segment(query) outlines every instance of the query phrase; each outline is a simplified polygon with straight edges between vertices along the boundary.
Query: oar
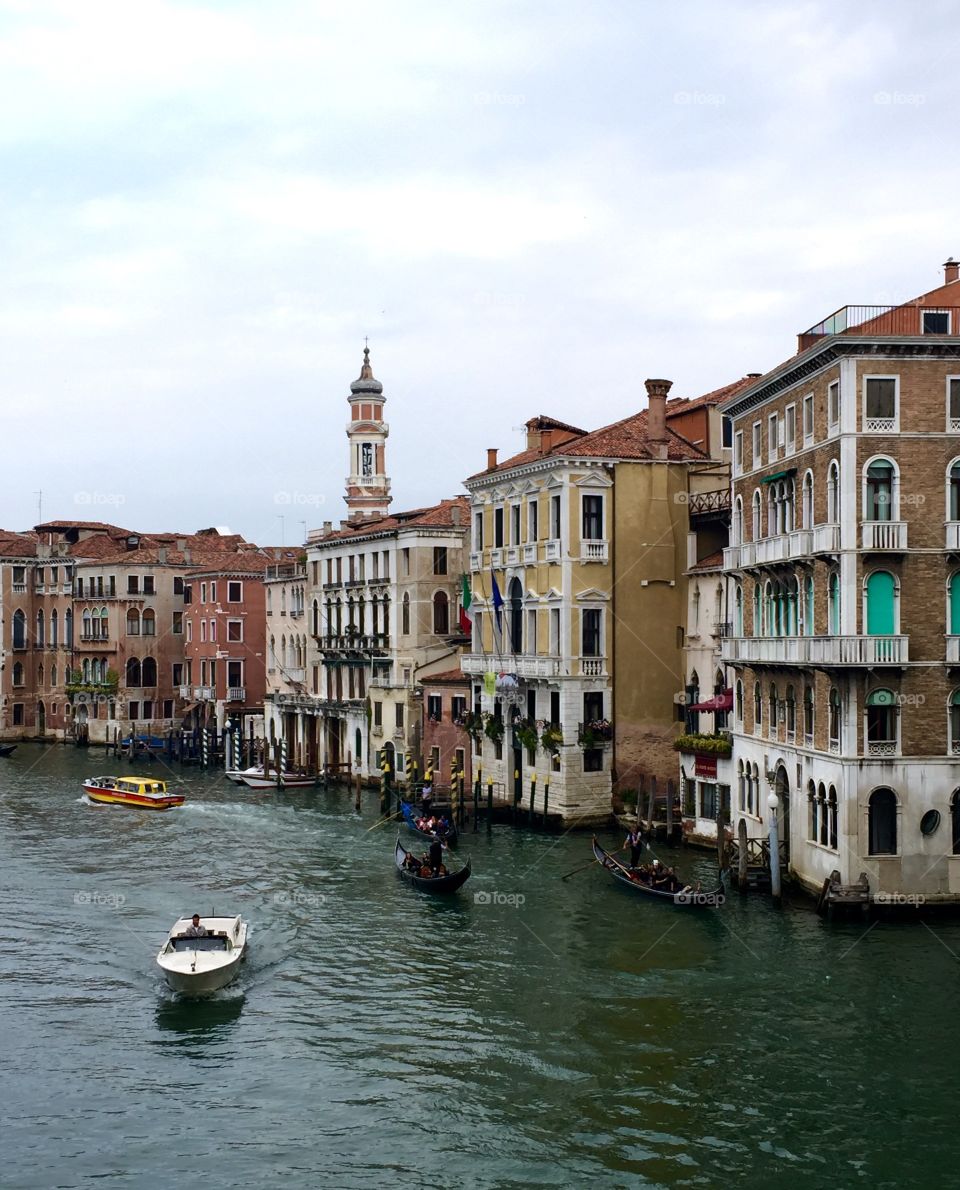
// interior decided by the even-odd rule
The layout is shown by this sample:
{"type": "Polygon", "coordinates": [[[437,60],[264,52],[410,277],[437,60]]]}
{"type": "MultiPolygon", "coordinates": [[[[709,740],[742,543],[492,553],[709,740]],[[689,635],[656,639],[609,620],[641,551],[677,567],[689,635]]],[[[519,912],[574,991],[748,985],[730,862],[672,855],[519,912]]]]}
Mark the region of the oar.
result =
{"type": "Polygon", "coordinates": [[[396,814],[389,814],[372,825],[366,832],[367,833],[384,825],[394,820],[395,820],[396,814]]]}
{"type": "MultiPolygon", "coordinates": [[[[595,858],[589,862],[575,869],[560,877],[563,882],[573,875],[593,866],[592,865],[596,860],[595,858]]],[[[612,855],[626,848],[622,847],[617,849],[617,852],[608,852],[607,855],[612,855]]]]}

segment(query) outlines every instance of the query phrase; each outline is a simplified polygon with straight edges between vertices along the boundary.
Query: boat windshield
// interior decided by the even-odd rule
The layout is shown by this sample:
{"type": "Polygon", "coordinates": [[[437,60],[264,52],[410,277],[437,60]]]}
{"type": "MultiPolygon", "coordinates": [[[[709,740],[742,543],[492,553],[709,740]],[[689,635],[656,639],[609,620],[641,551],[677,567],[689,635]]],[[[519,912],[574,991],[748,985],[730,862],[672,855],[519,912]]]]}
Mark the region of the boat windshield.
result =
{"type": "Polygon", "coordinates": [[[173,940],[173,944],[175,952],[192,951],[224,951],[228,949],[228,938],[207,935],[199,937],[179,937],[173,940]]]}

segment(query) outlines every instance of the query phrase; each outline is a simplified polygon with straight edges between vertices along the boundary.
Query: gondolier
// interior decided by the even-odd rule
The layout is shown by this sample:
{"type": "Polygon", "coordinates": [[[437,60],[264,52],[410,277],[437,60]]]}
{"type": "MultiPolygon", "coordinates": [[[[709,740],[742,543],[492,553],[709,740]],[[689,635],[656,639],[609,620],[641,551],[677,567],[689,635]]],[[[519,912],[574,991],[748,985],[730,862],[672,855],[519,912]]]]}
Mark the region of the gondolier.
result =
{"type": "Polygon", "coordinates": [[[624,847],[630,846],[630,868],[635,870],[638,866],[643,847],[643,836],[638,826],[634,826],[628,833],[625,840],[624,847]]]}
{"type": "Polygon", "coordinates": [[[444,843],[439,837],[435,837],[430,844],[429,853],[429,860],[431,869],[435,875],[439,874],[443,861],[443,855],[444,843]]]}

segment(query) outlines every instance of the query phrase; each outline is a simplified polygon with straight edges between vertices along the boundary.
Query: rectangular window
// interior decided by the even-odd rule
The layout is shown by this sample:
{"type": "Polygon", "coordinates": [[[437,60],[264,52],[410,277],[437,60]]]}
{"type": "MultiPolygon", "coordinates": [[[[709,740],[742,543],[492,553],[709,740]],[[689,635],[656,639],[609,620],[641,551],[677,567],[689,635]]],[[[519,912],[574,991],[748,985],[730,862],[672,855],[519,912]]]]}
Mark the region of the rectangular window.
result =
{"type": "Polygon", "coordinates": [[[212,659],[209,663],[209,682],[211,686],[216,687],[216,661],[212,659]]]}
{"type": "Polygon", "coordinates": [[[511,544],[518,545],[521,543],[521,509],[520,504],[513,504],[510,509],[511,529],[511,544]]]}
{"type": "Polygon", "coordinates": [[[442,715],[442,697],[438,695],[429,695],[427,698],[427,709],[428,719],[435,723],[440,723],[442,715]]]}
{"type": "Polygon", "coordinates": [[[207,624],[206,620],[201,619],[199,624],[200,628],[200,641],[205,643],[206,639],[206,630],[207,624]]]}
{"type": "Polygon", "coordinates": [[[583,751],[583,772],[598,772],[603,771],[603,761],[604,753],[602,748],[590,748],[583,751]]]}
{"type": "Polygon", "coordinates": [[[184,684],[183,673],[184,668],[183,663],[172,663],[172,685],[177,686],[184,684]]]}
{"type": "Polygon", "coordinates": [[[795,451],[796,445],[796,406],[792,404],[785,409],[785,452],[790,455],[795,451]]]}
{"type": "Polygon", "coordinates": [[[173,715],[174,701],[171,699],[163,699],[163,719],[172,719],[173,715]]]}
{"type": "Polygon", "coordinates": [[[865,430],[885,431],[894,429],[897,416],[897,382],[895,377],[867,377],[865,381],[864,396],[865,430]]]}
{"type": "Polygon", "coordinates": [[[601,611],[597,609],[585,609],[582,613],[581,625],[582,645],[582,656],[601,656],[601,611]]]}
{"type": "Polygon", "coordinates": [[[128,704],[128,715],[131,720],[138,720],[140,717],[140,705],[139,700],[131,700],[128,704]]]}
{"type": "Polygon", "coordinates": [[[560,608],[551,608],[549,614],[549,652],[553,655],[559,655],[561,651],[560,644],[560,608]]]}
{"type": "Polygon", "coordinates": [[[241,642],[243,639],[243,621],[236,619],[227,620],[227,640],[231,642],[241,642]]]}
{"type": "Polygon", "coordinates": [[[183,595],[184,591],[184,582],[183,578],[179,576],[175,576],[173,580],[173,595],[183,595]]]}
{"type": "Polygon", "coordinates": [[[191,620],[187,619],[185,624],[186,630],[186,642],[189,643],[193,641],[193,624],[191,620]]]}
{"type": "Polygon", "coordinates": [[[502,548],[504,541],[504,510],[502,507],[494,508],[494,548],[502,548]]]}
{"type": "Polygon", "coordinates": [[[762,465],[762,427],[759,421],[752,424],[752,467],[755,469],[762,465]]]}
{"type": "Polygon", "coordinates": [[[372,701],[373,725],[376,727],[382,727],[382,713],[383,705],[381,701],[372,701]]]}
{"type": "Polygon", "coordinates": [[[716,784],[712,782],[699,782],[700,804],[700,817],[709,820],[716,820],[718,808],[717,789],[716,784]]]}
{"type": "Polygon", "coordinates": [[[950,334],[950,313],[946,311],[923,310],[922,315],[922,334],[938,334],[945,335],[950,334]]]}
{"type": "Polygon", "coordinates": [[[768,461],[775,461],[778,454],[779,417],[777,413],[768,414],[768,461]]]}
{"type": "Polygon", "coordinates": [[[155,594],[155,579],[153,575],[145,575],[143,578],[143,594],[147,595],[151,595],[155,594]]]}
{"type": "Polygon", "coordinates": [[[200,585],[200,602],[203,604],[207,603],[207,583],[203,581],[200,585]]]}
{"type": "Polygon", "coordinates": [[[447,547],[435,547],[433,551],[433,572],[435,576],[447,575],[447,547]]]}
{"type": "Polygon", "coordinates": [[[145,720],[151,720],[153,717],[153,704],[152,700],[147,700],[143,702],[142,709],[142,718],[145,720]]]}
{"type": "Polygon", "coordinates": [[[532,543],[538,541],[539,537],[538,512],[538,502],[536,497],[531,497],[528,502],[528,541],[532,543]]]}
{"type": "Polygon", "coordinates": [[[952,432],[960,432],[960,377],[951,377],[948,381],[948,424],[947,429],[952,432]]]}
{"type": "Polygon", "coordinates": [[[404,704],[399,702],[395,704],[395,725],[397,729],[402,729],[404,726],[404,704]]]}
{"type": "Polygon", "coordinates": [[[462,724],[466,713],[467,701],[466,697],[460,696],[453,696],[451,700],[451,719],[456,724],[462,724]]]}
{"type": "Polygon", "coordinates": [[[839,428],[840,418],[840,385],[839,381],[834,381],[828,386],[827,395],[828,430],[835,431],[839,428]]]}
{"type": "Polygon", "coordinates": [[[228,581],[227,586],[227,603],[243,603],[243,585],[241,581],[228,581]]]}
{"type": "Polygon", "coordinates": [[[177,611],[173,613],[172,624],[172,632],[175,634],[183,634],[183,611],[177,611]]]}
{"type": "Polygon", "coordinates": [[[808,444],[812,443],[814,436],[814,399],[811,393],[803,398],[803,429],[804,443],[808,444]]]}
{"type": "Polygon", "coordinates": [[[128,575],[128,594],[139,594],[139,576],[135,575],[128,575]]]}
{"type": "Polygon", "coordinates": [[[401,550],[402,574],[405,576],[409,576],[410,572],[410,549],[405,547],[401,550]]]}
{"type": "Polygon", "coordinates": [[[184,604],[188,605],[192,603],[192,585],[185,584],[183,590],[183,596],[184,604]]]}
{"type": "Polygon", "coordinates": [[[733,432],[733,426],[732,417],[723,414],[721,422],[721,442],[722,448],[728,449],[732,446],[733,432]]]}
{"type": "Polygon", "coordinates": [[[215,581],[210,583],[210,602],[215,603],[217,600],[217,585],[215,581]]]}
{"type": "Polygon", "coordinates": [[[215,620],[211,619],[209,622],[209,640],[212,642],[216,642],[217,638],[217,625],[215,620]]]}
{"type": "Polygon", "coordinates": [[[582,539],[587,540],[599,540],[603,538],[603,497],[599,495],[583,495],[582,500],[582,539]]]}
{"type": "Polygon", "coordinates": [[[743,431],[738,431],[735,436],[734,443],[734,467],[735,473],[739,475],[743,472],[743,431]]]}
{"type": "Polygon", "coordinates": [[[550,723],[557,725],[561,724],[560,695],[559,691],[551,691],[550,696],[550,723]]]}
{"type": "Polygon", "coordinates": [[[243,686],[243,662],[239,660],[228,660],[227,665],[227,687],[236,689],[243,686]]]}
{"type": "Polygon", "coordinates": [[[483,547],[483,511],[474,513],[474,534],[473,547],[476,552],[482,551],[483,547]]]}

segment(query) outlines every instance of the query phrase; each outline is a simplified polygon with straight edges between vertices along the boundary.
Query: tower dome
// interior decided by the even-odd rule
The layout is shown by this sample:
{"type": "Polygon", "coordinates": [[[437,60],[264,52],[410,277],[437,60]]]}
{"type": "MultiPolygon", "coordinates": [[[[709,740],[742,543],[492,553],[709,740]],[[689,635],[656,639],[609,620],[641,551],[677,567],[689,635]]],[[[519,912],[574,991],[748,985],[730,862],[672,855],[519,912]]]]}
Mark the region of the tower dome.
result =
{"type": "Polygon", "coordinates": [[[369,347],[365,345],[363,362],[359,378],[350,385],[349,401],[351,416],[347,428],[350,456],[350,473],[346,481],[345,501],[349,511],[349,520],[355,520],[385,515],[391,502],[390,481],[386,471],[385,446],[389,428],[383,417],[384,405],[383,386],[373,375],[370,359],[369,347]]]}
{"type": "Polygon", "coordinates": [[[350,385],[351,393],[355,395],[381,395],[383,391],[383,386],[373,375],[369,359],[369,346],[364,347],[364,359],[359,378],[350,385]]]}

